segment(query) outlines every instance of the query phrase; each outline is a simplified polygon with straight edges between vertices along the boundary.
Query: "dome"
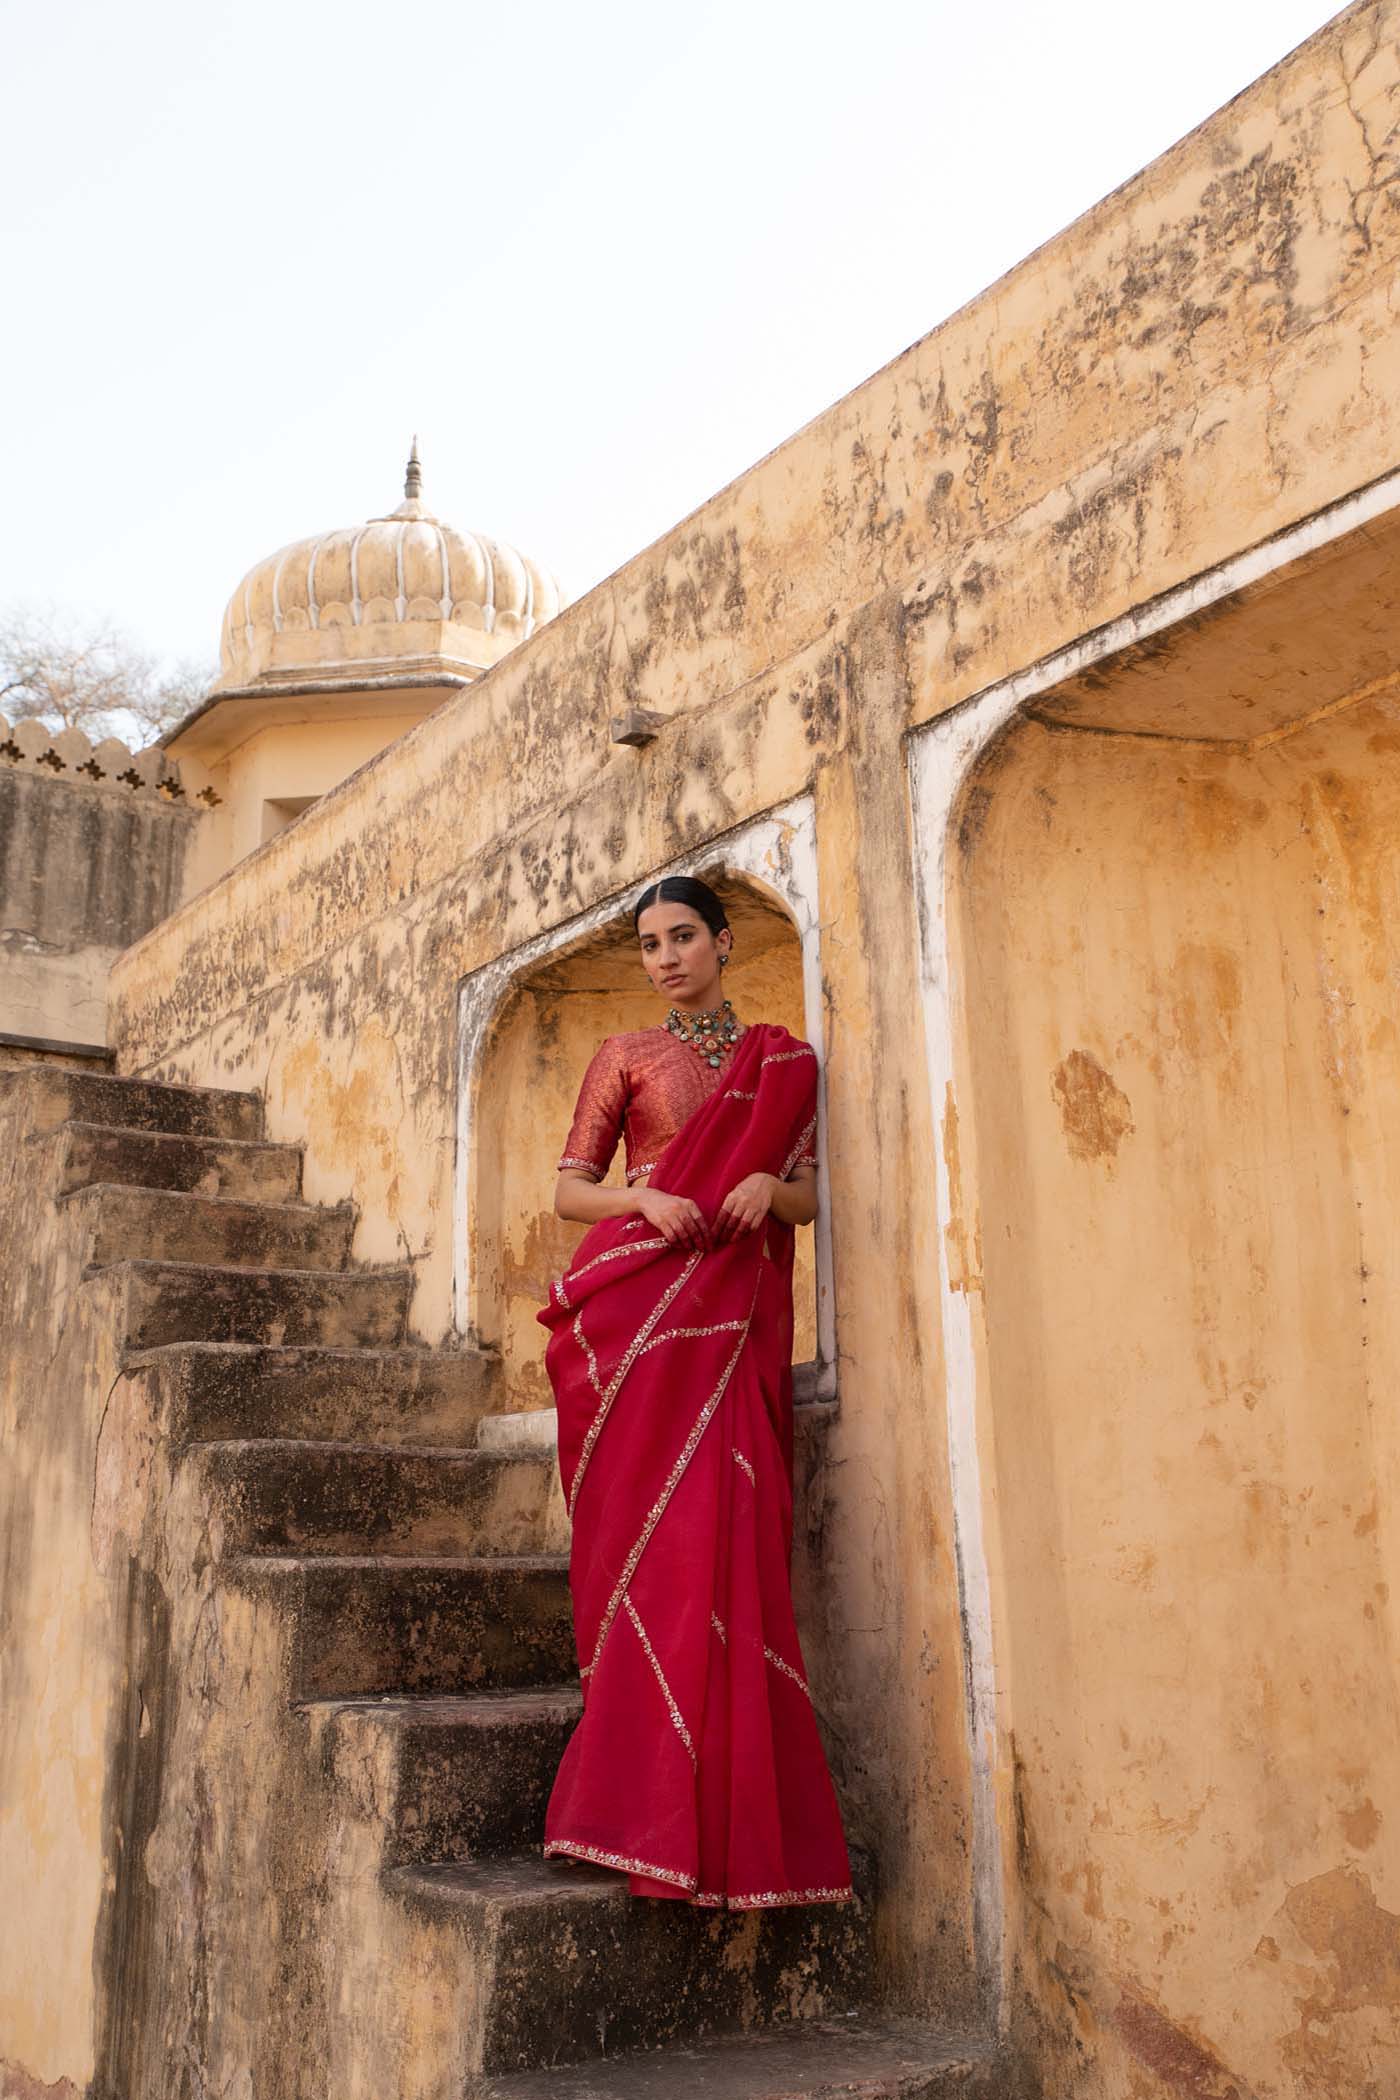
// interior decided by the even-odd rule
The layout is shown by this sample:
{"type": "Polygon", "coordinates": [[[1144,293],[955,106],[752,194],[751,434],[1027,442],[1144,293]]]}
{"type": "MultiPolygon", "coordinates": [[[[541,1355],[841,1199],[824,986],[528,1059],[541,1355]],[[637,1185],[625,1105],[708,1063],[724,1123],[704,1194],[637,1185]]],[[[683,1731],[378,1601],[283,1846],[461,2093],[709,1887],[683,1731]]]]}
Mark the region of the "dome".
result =
{"type": "Polygon", "coordinates": [[[466,670],[484,670],[556,613],[563,602],[558,583],[546,570],[505,544],[458,530],[433,516],[421,501],[421,473],[415,441],[408,465],[404,502],[391,514],[297,541],[262,560],[244,578],[230,600],[223,623],[219,689],[280,675],[310,680],[318,669],[352,667],[407,671],[425,657],[466,670]]]}

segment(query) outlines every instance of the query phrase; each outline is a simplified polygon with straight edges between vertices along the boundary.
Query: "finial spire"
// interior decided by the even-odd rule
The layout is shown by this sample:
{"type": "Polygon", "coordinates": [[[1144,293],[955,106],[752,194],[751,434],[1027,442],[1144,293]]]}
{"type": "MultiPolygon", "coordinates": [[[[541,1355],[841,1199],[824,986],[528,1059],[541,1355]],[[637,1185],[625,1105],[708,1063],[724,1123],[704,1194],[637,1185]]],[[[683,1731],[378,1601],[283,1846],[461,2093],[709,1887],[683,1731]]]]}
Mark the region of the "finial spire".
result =
{"type": "Polygon", "coordinates": [[[422,481],[421,468],[418,452],[416,433],[413,438],[405,479],[405,499],[411,501],[421,499],[422,481]]]}

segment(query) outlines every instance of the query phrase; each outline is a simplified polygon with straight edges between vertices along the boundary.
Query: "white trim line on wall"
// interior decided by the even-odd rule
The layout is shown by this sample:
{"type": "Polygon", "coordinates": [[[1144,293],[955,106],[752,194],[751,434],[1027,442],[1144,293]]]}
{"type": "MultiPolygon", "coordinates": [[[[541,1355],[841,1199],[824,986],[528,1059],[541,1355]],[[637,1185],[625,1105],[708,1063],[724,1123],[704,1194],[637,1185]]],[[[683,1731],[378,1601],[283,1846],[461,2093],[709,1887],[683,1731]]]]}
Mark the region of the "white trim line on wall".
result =
{"type": "MultiPolygon", "coordinates": [[[[1132,611],[910,732],[910,773],[920,934],[920,971],[927,1075],[933,1130],[940,1134],[950,1088],[956,1096],[955,1047],[958,1003],[948,939],[948,842],[962,789],[976,760],[1027,702],[1075,674],[1165,630],[1400,507],[1399,471],[1132,611]]],[[[948,1263],[953,1199],[942,1138],[936,1138],[939,1278],[946,1383],[945,1402],[970,1738],[974,1952],[980,1991],[1000,2028],[1008,2017],[1005,1931],[1007,1870],[997,1806],[1005,1765],[1001,1704],[1006,1692],[998,1677],[979,1444],[974,1315],[968,1293],[954,1287],[948,1263]]]]}
{"type": "Polygon", "coordinates": [[[818,1363],[817,1397],[835,1398],[835,1332],[824,1065],[824,1038],[815,809],[811,795],[803,795],[669,863],[591,909],[561,923],[464,977],[459,985],[456,1141],[453,1208],[454,1327],[463,1338],[474,1332],[476,1305],[469,1212],[477,1085],[481,1056],[496,1016],[514,983],[554,954],[617,922],[646,881],[670,874],[703,874],[718,869],[750,877],[779,900],[794,919],[801,947],[806,1034],[824,1071],[818,1090],[819,1211],[815,1225],[816,1317],[818,1363]]]}

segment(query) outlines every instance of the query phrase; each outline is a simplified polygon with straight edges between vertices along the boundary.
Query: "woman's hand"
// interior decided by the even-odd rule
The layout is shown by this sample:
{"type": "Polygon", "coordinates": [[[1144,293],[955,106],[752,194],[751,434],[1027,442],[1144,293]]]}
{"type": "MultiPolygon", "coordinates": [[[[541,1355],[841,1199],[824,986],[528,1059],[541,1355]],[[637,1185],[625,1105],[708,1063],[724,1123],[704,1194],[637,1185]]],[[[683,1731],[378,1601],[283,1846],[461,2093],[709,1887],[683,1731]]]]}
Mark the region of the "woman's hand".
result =
{"type": "Polygon", "coordinates": [[[731,1190],[717,1214],[714,1231],[715,1242],[721,1244],[761,1228],[772,1210],[774,1193],[779,1186],[778,1178],[770,1173],[757,1172],[746,1177],[731,1190]]]}
{"type": "Polygon", "coordinates": [[[673,1246],[690,1246],[705,1252],[711,1245],[710,1229],[698,1205],[691,1200],[647,1186],[634,1192],[637,1207],[650,1224],[673,1246]]]}

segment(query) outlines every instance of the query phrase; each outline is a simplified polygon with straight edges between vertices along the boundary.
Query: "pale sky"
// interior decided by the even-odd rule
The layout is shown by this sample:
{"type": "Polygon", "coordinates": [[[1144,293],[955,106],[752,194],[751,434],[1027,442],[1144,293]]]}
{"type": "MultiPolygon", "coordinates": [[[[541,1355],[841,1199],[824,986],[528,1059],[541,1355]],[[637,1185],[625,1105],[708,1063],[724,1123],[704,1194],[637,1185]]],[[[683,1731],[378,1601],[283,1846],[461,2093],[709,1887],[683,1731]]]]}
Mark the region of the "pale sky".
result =
{"type": "Polygon", "coordinates": [[[1192,128],[1333,15],[1323,0],[1176,0],[1169,9],[1113,0],[844,0],[564,0],[309,4],[309,0],[0,0],[5,65],[3,410],[7,498],[0,516],[0,605],[32,600],[115,617],[148,650],[215,660],[223,605],[248,567],[287,541],[393,508],[411,433],[419,432],[429,506],[457,525],[507,539],[556,571],[575,598],[1192,128]]]}

